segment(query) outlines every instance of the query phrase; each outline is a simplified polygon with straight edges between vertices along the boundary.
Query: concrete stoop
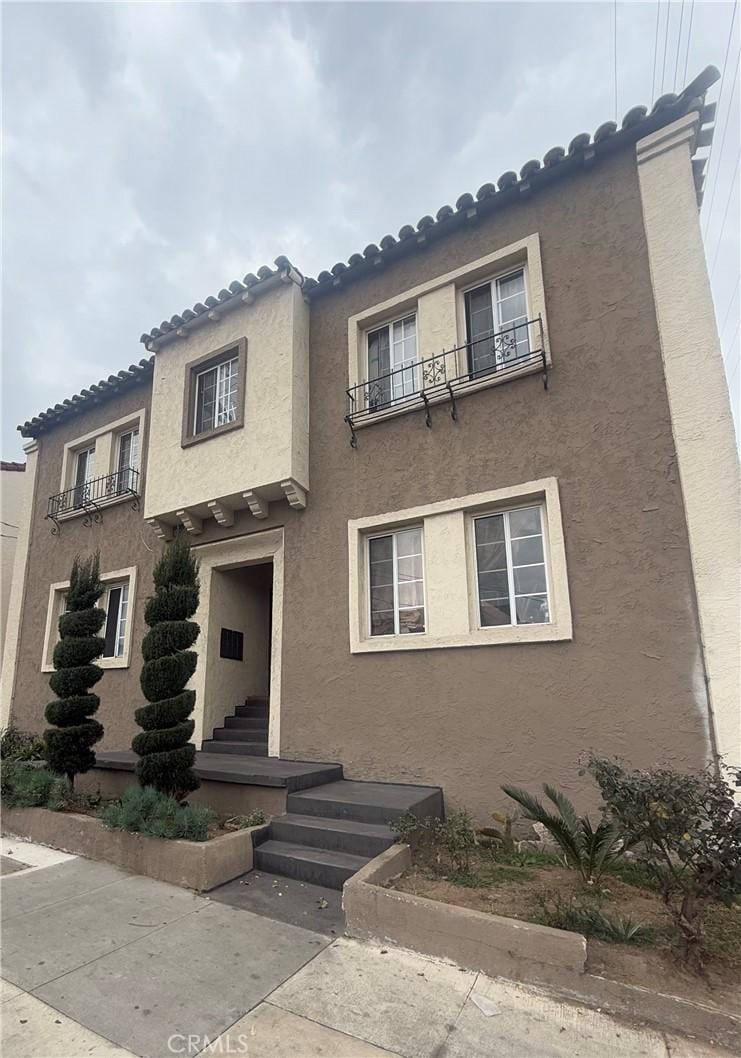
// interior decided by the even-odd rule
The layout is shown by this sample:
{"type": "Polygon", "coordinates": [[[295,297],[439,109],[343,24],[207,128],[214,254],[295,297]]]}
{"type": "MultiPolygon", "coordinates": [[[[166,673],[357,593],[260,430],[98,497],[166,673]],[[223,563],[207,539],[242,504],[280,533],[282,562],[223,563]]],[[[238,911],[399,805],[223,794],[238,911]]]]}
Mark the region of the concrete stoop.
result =
{"type": "Polygon", "coordinates": [[[287,796],[287,813],[274,819],[267,830],[256,837],[259,842],[255,850],[255,868],[340,890],[345,881],[366,865],[369,861],[394,843],[395,835],[389,824],[410,812],[420,818],[442,815],[442,793],[439,788],[385,783],[351,781],[342,779],[287,796]]]}

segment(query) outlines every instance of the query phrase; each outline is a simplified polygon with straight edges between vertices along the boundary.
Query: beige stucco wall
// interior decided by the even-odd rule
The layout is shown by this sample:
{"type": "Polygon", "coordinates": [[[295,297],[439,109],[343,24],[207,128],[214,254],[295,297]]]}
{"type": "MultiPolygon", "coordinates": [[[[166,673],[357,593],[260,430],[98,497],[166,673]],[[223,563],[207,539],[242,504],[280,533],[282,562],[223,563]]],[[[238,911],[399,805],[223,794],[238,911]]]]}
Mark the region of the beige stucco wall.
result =
{"type": "Polygon", "coordinates": [[[701,233],[691,163],[691,148],[699,126],[699,116],[693,113],[637,143],[639,177],[652,283],[679,475],[687,524],[707,678],[719,754],[735,765],[741,760],[741,480],[730,404],[701,233]]]}
{"type": "Polygon", "coordinates": [[[0,474],[0,507],[3,524],[0,539],[0,658],[2,654],[5,641],[7,616],[10,599],[17,540],[20,533],[24,488],[26,477],[24,470],[3,470],[0,474]]]}
{"type": "Polygon", "coordinates": [[[186,338],[174,338],[157,351],[154,371],[150,436],[158,458],[152,462],[146,495],[145,518],[164,518],[173,523],[176,510],[187,509],[208,518],[207,502],[218,499],[227,501],[231,507],[246,508],[243,491],[261,489],[269,500],[281,497],[280,482],[292,478],[304,489],[308,488],[308,308],[296,283],[279,282],[255,300],[224,313],[217,321],[192,330],[186,338]],[[187,364],[243,337],[247,338],[245,415],[244,426],[181,448],[184,392],[187,364]]]}

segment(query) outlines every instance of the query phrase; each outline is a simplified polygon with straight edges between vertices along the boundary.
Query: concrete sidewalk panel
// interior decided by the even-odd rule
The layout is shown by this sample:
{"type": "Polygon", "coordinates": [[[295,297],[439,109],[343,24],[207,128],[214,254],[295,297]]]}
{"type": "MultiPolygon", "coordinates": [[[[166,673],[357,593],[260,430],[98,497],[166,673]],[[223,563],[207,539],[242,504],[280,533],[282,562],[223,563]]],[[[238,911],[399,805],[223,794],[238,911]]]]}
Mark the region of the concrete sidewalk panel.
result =
{"type": "Polygon", "coordinates": [[[177,1035],[176,1047],[187,1048],[180,1037],[215,1038],[327,945],[327,938],[303,929],[216,904],[208,904],[203,909],[36,990],[37,996],[108,1038],[148,1058],[159,1058],[177,1053],[168,1048],[168,1039],[177,1035]]]}
{"type": "Polygon", "coordinates": [[[347,939],[340,939],[270,997],[270,1002],[294,1013],[409,1058],[429,1058],[444,1041],[449,1027],[454,1023],[476,978],[476,973],[397,949],[387,949],[347,939]]]}
{"type": "Polygon", "coordinates": [[[27,993],[22,993],[3,1008],[1,1040],[3,1058],[82,1058],[132,1058],[131,1054],[55,1010],[27,993]]]}
{"type": "Polygon", "coordinates": [[[4,922],[15,916],[42,909],[69,899],[76,898],[117,881],[132,877],[125,872],[110,865],[78,858],[69,858],[62,862],[43,869],[4,878],[0,884],[0,893],[2,897],[2,917],[4,922]]]}

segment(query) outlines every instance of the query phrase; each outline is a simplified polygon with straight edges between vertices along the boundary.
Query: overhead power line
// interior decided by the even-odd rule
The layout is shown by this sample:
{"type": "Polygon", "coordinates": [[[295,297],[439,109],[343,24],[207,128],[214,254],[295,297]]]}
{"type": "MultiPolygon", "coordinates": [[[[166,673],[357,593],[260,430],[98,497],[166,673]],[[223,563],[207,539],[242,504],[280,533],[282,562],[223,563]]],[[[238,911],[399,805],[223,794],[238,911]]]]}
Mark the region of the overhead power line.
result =
{"type": "MultiPolygon", "coordinates": [[[[720,115],[725,83],[725,77],[735,21],[738,5],[737,0],[733,6],[733,10],[729,28],[724,60],[719,88],[719,93],[717,103],[717,111],[720,115]]],[[[706,184],[710,174],[710,169],[714,152],[714,140],[710,146],[705,176],[706,184]]],[[[706,222],[705,235],[707,235],[709,220],[708,222],[709,212],[706,216],[706,222]]]]}
{"type": "Polygon", "coordinates": [[[684,67],[682,81],[683,86],[687,84],[687,78],[688,64],[690,49],[690,45],[692,33],[693,15],[695,3],[695,0],[691,0],[686,48],[684,67]]]}
{"type": "Polygon", "coordinates": [[[652,85],[650,101],[652,104],[656,98],[655,86],[656,84],[657,57],[661,6],[661,0],[657,0],[656,11],[655,37],[654,48],[653,70],[652,77],[652,85]]]}
{"type": "Polygon", "coordinates": [[[720,250],[724,230],[739,170],[739,163],[741,163],[741,149],[740,147],[736,160],[734,171],[729,190],[716,246],[710,271],[711,279],[713,274],[720,250]]]}
{"type": "Polygon", "coordinates": [[[614,78],[614,100],[615,122],[618,123],[618,83],[617,60],[617,0],[614,0],[613,5],[613,56],[614,78]]]}
{"type": "Polygon", "coordinates": [[[685,0],[682,0],[681,4],[680,13],[679,29],[678,33],[677,44],[672,92],[676,92],[679,61],[682,32],[684,8],[685,4],[685,0]]]}
{"type": "Polygon", "coordinates": [[[663,95],[664,90],[665,74],[667,50],[670,18],[671,10],[671,0],[668,0],[667,5],[667,11],[665,27],[662,68],[660,92],[663,95]]]}
{"type": "Polygon", "coordinates": [[[720,338],[725,330],[730,314],[731,309],[739,292],[739,286],[741,283],[741,269],[736,276],[730,298],[718,333],[720,338]]]}
{"type": "MultiPolygon", "coordinates": [[[[713,207],[718,186],[725,143],[731,115],[733,109],[734,93],[739,71],[739,66],[741,63],[741,48],[737,57],[734,76],[730,92],[730,102],[726,111],[726,116],[722,133],[717,158],[717,164],[715,170],[715,178],[711,197],[705,219],[706,221],[706,237],[710,229],[713,207]]],[[[708,170],[710,156],[709,154],[708,163],[708,170]]]]}

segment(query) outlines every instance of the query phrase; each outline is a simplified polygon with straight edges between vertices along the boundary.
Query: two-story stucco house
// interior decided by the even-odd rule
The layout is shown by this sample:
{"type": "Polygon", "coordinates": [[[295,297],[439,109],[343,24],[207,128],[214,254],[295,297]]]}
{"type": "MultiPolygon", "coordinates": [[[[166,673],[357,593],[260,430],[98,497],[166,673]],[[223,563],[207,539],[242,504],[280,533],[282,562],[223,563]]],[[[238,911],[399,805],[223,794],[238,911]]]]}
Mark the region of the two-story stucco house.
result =
{"type": "Polygon", "coordinates": [[[27,507],[20,529],[3,678],[3,712],[22,728],[41,731],[57,622],[73,555],[99,548],[107,608],[99,761],[110,769],[131,769],[145,608],[154,560],[175,531],[185,531],[201,565],[195,742],[205,786],[242,776],[299,774],[294,787],[336,776],[340,764],[347,780],[441,787],[447,801],[482,819],[503,800],[503,781],[531,788],[545,780],[586,797],[576,760],[589,747],[643,765],[663,760],[687,769],[741,756],[739,697],[739,476],[732,424],[698,221],[704,162],[714,111],[704,95],[718,75],[711,67],[684,90],[583,135],[424,218],[309,280],[284,257],[142,334],[148,357],[21,425],[27,459],[27,507]]]}

